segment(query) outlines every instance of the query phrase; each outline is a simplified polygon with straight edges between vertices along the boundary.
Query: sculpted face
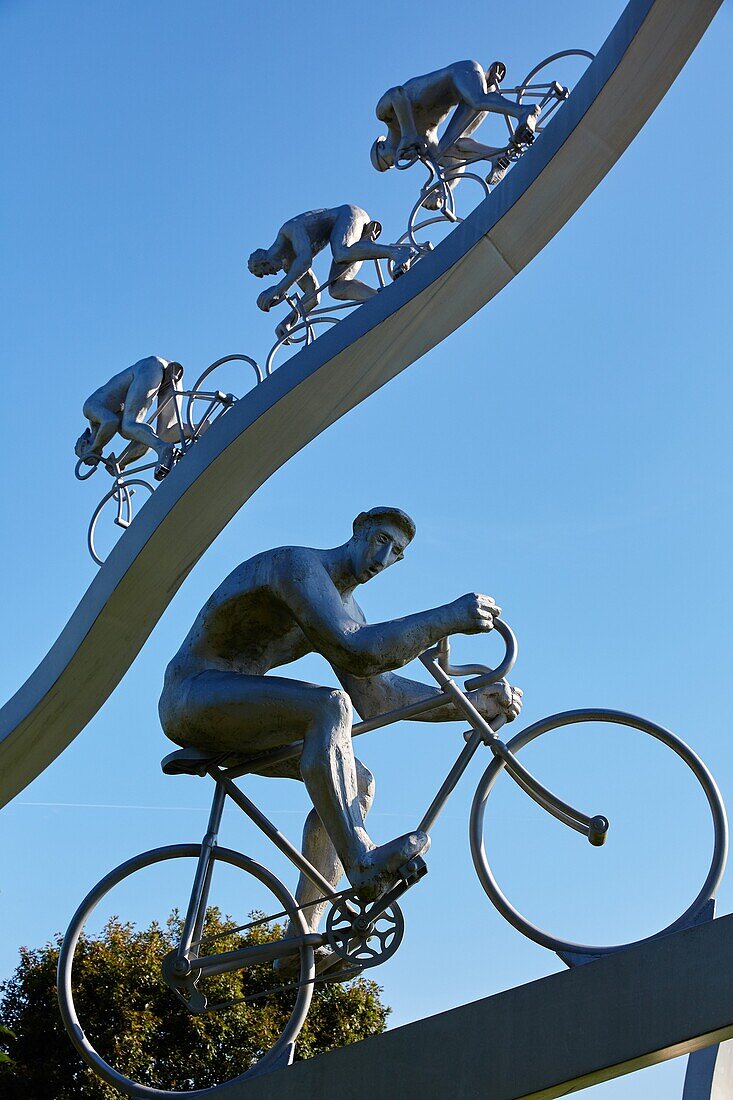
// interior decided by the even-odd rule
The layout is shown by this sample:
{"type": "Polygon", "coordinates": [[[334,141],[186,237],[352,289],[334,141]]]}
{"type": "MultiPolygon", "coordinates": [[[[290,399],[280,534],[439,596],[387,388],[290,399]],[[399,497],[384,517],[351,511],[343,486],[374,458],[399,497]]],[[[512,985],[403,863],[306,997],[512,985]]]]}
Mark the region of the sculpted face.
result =
{"type": "Polygon", "coordinates": [[[386,520],[382,520],[364,524],[351,539],[351,562],[353,575],[359,583],[364,583],[394,563],[402,559],[409,540],[402,529],[386,520]]]}

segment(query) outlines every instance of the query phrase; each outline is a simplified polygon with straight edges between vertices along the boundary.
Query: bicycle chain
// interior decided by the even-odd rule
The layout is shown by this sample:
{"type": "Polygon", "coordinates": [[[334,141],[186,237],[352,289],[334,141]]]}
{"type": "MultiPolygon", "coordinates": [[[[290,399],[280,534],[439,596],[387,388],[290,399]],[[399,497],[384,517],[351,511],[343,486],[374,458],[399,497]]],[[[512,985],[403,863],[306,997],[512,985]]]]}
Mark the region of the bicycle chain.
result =
{"type": "MultiPolygon", "coordinates": [[[[200,947],[222,939],[281,918],[290,916],[290,911],[284,910],[275,913],[196,941],[192,942],[191,947],[200,947]]],[[[322,896],[312,901],[295,907],[295,912],[300,912],[324,902],[334,902],[345,898],[356,897],[356,891],[351,887],[327,896],[322,896]]]]}

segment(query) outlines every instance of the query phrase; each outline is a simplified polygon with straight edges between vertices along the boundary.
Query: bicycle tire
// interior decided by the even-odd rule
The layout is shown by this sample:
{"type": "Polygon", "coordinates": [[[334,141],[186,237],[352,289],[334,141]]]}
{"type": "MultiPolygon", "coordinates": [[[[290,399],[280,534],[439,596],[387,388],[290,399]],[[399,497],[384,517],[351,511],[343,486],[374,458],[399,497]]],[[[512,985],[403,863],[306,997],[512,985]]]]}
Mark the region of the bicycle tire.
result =
{"type": "MultiPolygon", "coordinates": [[[[179,858],[198,859],[202,846],[199,842],[157,848],[131,858],[107,874],[86,896],[73,916],[63,941],[58,961],[58,998],[62,1019],[73,1044],[85,1062],[104,1080],[135,1100],[174,1100],[213,1097],[222,1100],[244,1080],[275,1066],[301,1030],[311,1003],[315,973],[314,950],[309,946],[300,948],[300,984],[291,1014],[277,1042],[256,1064],[229,1081],[207,1088],[182,1091],[155,1088],[132,1080],[109,1064],[95,1049],[85,1034],[77,1016],[73,990],[73,965],[75,952],[86,920],[102,899],[115,887],[138,871],[157,863],[179,858]]],[[[285,886],[268,870],[248,857],[229,849],[217,846],[212,854],[214,858],[250,874],[272,892],[289,918],[302,933],[306,932],[305,922],[295,900],[285,886]]]]}
{"type": "Polygon", "coordinates": [[[658,932],[626,943],[607,946],[581,944],[559,938],[538,927],[522,915],[505,896],[495,879],[487,858],[484,842],[484,818],[488,797],[505,765],[501,758],[495,757],[480,779],[473,801],[470,818],[470,844],[473,861],[480,882],[493,905],[509,923],[529,939],[555,952],[596,956],[607,955],[645,943],[689,926],[715,892],[723,874],[727,856],[728,832],[725,808],[715,781],[703,762],[683,741],[670,731],[646,719],[624,712],[598,708],[561,712],[540,720],[519,733],[507,743],[507,748],[514,754],[544,733],[564,726],[587,722],[605,722],[628,726],[653,737],[673,750],[691,770],[703,789],[712,815],[714,831],[713,853],[707,875],[696,897],[680,916],[658,932]]]}

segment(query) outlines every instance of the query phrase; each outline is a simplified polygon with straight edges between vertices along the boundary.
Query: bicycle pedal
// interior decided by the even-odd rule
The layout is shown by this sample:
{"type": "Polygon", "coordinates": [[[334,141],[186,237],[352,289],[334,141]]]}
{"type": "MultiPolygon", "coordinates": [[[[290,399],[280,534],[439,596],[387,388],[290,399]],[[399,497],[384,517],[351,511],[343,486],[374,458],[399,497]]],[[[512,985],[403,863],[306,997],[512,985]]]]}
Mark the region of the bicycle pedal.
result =
{"type": "Polygon", "coordinates": [[[418,856],[397,870],[397,875],[400,880],[407,885],[412,885],[418,881],[427,874],[428,870],[427,864],[422,857],[418,856]]]}

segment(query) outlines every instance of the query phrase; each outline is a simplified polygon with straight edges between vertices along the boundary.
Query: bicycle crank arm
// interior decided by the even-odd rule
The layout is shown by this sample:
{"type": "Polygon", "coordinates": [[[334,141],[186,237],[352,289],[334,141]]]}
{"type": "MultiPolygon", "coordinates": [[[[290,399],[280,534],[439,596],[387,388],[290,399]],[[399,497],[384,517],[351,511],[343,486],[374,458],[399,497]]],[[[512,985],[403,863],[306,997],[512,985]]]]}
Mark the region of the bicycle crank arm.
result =
{"type": "Polygon", "coordinates": [[[315,948],[322,946],[327,942],[325,936],[319,933],[310,933],[305,935],[264,943],[201,958],[191,959],[188,963],[188,972],[203,976],[221,974],[285,957],[296,952],[303,946],[311,946],[315,948]]]}

